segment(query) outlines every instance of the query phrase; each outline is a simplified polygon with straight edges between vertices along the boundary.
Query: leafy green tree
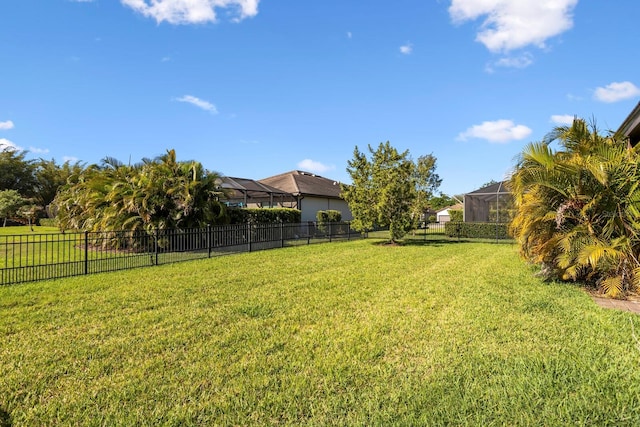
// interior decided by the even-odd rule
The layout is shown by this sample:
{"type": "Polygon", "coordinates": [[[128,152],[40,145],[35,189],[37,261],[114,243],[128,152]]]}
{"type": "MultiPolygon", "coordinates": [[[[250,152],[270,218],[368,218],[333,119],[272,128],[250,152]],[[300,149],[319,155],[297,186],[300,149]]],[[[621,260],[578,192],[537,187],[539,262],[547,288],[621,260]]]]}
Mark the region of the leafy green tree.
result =
{"type": "Polygon", "coordinates": [[[426,202],[440,183],[440,179],[435,173],[436,160],[432,155],[420,157],[417,162],[411,160],[408,150],[400,153],[388,142],[379,144],[376,150],[368,146],[371,160],[355,146],[353,159],[349,161],[347,170],[352,180],[352,185],[342,185],[342,195],[349,205],[354,218],[351,225],[358,230],[370,230],[376,225],[389,228],[391,242],[396,242],[415,226],[417,220],[416,213],[426,206],[426,202]]]}
{"type": "Polygon", "coordinates": [[[439,196],[433,196],[429,199],[428,203],[428,207],[436,211],[438,211],[447,207],[452,206],[458,203],[455,199],[443,193],[440,193],[439,196]]]}
{"type": "Polygon", "coordinates": [[[34,196],[37,183],[34,173],[35,168],[34,161],[24,159],[27,152],[7,148],[2,149],[4,150],[0,150],[0,190],[16,190],[21,196],[29,198],[34,196]]]}
{"type": "Polygon", "coordinates": [[[19,210],[25,203],[25,199],[21,196],[19,192],[15,190],[10,189],[8,190],[0,190],[0,217],[3,218],[3,227],[5,227],[7,222],[8,218],[16,215],[19,210]]]}
{"type": "Polygon", "coordinates": [[[36,187],[35,194],[36,202],[44,210],[52,203],[59,189],[66,184],[68,180],[72,175],[77,174],[82,171],[83,165],[79,162],[72,163],[67,161],[60,165],[53,159],[49,160],[41,159],[35,163],[34,174],[36,181],[36,187]]]}
{"type": "Polygon", "coordinates": [[[511,232],[518,241],[522,256],[532,262],[542,265],[546,277],[585,282],[595,285],[611,296],[616,296],[637,288],[640,283],[640,263],[637,255],[640,251],[640,156],[638,148],[629,148],[624,140],[612,135],[601,135],[594,125],[588,125],[584,120],[575,119],[572,125],[556,128],[542,141],[528,145],[522,153],[510,182],[515,199],[516,213],[511,225],[511,232]],[[556,140],[561,149],[553,151],[548,144],[556,140]]]}

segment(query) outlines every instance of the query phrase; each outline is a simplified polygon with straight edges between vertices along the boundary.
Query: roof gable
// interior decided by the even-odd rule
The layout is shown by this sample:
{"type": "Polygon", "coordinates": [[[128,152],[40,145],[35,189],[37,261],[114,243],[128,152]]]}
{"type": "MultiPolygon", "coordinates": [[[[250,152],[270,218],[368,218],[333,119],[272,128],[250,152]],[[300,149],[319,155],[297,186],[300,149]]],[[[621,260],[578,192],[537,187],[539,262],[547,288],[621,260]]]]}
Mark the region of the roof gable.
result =
{"type": "Polygon", "coordinates": [[[634,147],[640,140],[640,103],[638,103],[632,111],[628,115],[620,126],[616,133],[621,134],[625,137],[629,138],[629,143],[634,147]]]}
{"type": "Polygon", "coordinates": [[[332,198],[340,198],[341,189],[340,182],[329,179],[313,173],[303,171],[295,170],[259,180],[259,182],[279,189],[295,195],[301,195],[316,196],[332,198]]]}
{"type": "Polygon", "coordinates": [[[504,181],[496,183],[484,187],[466,194],[471,195],[485,195],[492,194],[492,195],[499,194],[511,194],[507,186],[507,181],[504,181]]]}

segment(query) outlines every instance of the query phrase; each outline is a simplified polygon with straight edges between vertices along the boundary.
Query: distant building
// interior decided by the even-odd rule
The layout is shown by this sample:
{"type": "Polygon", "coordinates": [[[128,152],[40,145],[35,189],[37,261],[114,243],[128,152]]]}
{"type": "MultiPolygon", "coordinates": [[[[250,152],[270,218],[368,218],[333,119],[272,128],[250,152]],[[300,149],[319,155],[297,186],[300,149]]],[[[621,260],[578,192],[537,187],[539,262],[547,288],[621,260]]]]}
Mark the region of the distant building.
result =
{"type": "Polygon", "coordinates": [[[508,222],[509,218],[508,210],[513,206],[513,198],[511,193],[507,186],[507,180],[489,185],[464,195],[464,222],[508,222]]]}
{"type": "Polygon", "coordinates": [[[341,211],[343,221],[348,221],[354,219],[347,203],[341,196],[341,188],[339,182],[308,172],[295,170],[259,180],[258,182],[292,195],[296,202],[296,206],[301,212],[301,217],[302,221],[316,221],[318,211],[333,210],[341,211]]]}
{"type": "Polygon", "coordinates": [[[463,204],[459,203],[440,210],[436,213],[436,221],[439,223],[451,222],[451,216],[450,211],[455,210],[457,210],[462,211],[464,208],[463,204]]]}

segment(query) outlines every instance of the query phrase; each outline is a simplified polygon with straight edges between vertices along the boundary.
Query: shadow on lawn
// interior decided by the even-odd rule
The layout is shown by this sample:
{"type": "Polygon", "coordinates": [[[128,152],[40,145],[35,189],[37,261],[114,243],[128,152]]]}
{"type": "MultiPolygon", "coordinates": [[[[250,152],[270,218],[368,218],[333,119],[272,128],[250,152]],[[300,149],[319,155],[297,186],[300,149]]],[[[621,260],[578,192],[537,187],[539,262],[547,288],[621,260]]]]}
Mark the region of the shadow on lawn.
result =
{"type": "Polygon", "coordinates": [[[441,247],[454,244],[477,243],[505,244],[512,245],[516,243],[512,240],[478,239],[468,239],[462,238],[460,239],[454,238],[432,239],[410,238],[406,238],[403,240],[394,244],[387,241],[378,241],[373,243],[374,245],[381,246],[418,246],[441,247]]]}
{"type": "Polygon", "coordinates": [[[9,414],[2,408],[0,406],[0,427],[11,427],[12,425],[11,419],[9,414]]]}

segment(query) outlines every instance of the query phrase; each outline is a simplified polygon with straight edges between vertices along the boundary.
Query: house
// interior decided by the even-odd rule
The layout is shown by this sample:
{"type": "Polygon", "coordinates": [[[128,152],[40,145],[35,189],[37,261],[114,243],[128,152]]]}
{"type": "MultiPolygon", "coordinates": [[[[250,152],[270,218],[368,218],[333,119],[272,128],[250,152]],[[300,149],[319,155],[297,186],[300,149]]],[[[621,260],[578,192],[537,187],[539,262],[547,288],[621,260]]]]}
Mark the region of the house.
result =
{"type": "Polygon", "coordinates": [[[508,181],[502,181],[484,187],[464,195],[464,222],[509,222],[509,210],[513,205],[513,198],[507,186],[508,181]]]}
{"type": "Polygon", "coordinates": [[[232,207],[267,208],[280,207],[297,208],[297,201],[296,197],[289,193],[251,179],[232,177],[221,177],[220,186],[226,193],[224,200],[227,205],[232,207]]]}
{"type": "Polygon", "coordinates": [[[622,135],[628,139],[628,143],[631,147],[637,145],[640,140],[640,104],[639,102],[623,122],[619,128],[616,133],[622,135]]]}
{"type": "Polygon", "coordinates": [[[448,207],[441,210],[436,213],[436,221],[439,223],[451,222],[451,216],[450,211],[454,211],[457,210],[462,211],[464,208],[463,204],[458,203],[458,204],[453,205],[448,207]]]}
{"type": "Polygon", "coordinates": [[[318,211],[331,210],[336,210],[341,212],[343,221],[348,221],[353,219],[352,214],[346,201],[342,199],[340,183],[313,173],[297,170],[292,171],[259,180],[259,183],[275,188],[283,192],[291,194],[296,202],[296,206],[301,212],[301,217],[302,221],[316,221],[318,211]]]}

